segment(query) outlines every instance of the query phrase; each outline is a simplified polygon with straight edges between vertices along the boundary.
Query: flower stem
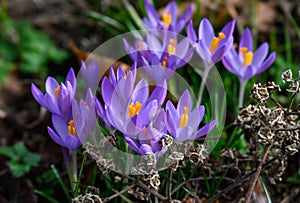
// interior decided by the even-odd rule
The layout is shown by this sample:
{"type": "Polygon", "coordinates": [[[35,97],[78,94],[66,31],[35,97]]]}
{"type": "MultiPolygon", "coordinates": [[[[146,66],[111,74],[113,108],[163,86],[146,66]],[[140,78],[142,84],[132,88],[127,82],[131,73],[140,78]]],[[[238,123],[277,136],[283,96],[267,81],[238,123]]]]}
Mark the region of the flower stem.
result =
{"type": "Polygon", "coordinates": [[[239,95],[238,108],[239,108],[243,106],[243,102],[244,98],[245,88],[247,81],[244,81],[240,80],[239,95]]]}
{"type": "Polygon", "coordinates": [[[196,102],[196,106],[197,108],[200,104],[201,103],[204,90],[204,88],[206,84],[209,72],[210,72],[212,66],[205,66],[202,79],[198,95],[197,104],[196,102]]]}

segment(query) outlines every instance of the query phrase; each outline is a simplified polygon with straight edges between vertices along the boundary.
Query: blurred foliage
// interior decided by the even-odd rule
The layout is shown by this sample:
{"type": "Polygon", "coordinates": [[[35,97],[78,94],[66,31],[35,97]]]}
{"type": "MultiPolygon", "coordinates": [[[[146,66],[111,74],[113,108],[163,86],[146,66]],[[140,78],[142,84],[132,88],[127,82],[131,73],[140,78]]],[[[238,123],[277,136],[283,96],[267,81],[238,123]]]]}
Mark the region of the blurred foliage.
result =
{"type": "Polygon", "coordinates": [[[8,164],[9,168],[13,175],[18,178],[24,175],[28,172],[30,171],[31,167],[37,166],[39,161],[40,161],[41,157],[39,154],[35,153],[29,151],[23,143],[17,143],[17,144],[7,147],[1,147],[0,150],[0,154],[6,156],[11,159],[8,162],[8,164]]]}
{"type": "Polygon", "coordinates": [[[56,47],[54,43],[50,39],[47,35],[35,29],[26,21],[21,20],[19,21],[15,21],[9,18],[5,4],[0,4],[0,31],[0,84],[6,78],[8,73],[12,70],[17,70],[23,73],[35,74],[39,74],[41,78],[45,78],[47,74],[47,63],[52,62],[56,63],[60,63],[68,57],[67,52],[56,47]]]}

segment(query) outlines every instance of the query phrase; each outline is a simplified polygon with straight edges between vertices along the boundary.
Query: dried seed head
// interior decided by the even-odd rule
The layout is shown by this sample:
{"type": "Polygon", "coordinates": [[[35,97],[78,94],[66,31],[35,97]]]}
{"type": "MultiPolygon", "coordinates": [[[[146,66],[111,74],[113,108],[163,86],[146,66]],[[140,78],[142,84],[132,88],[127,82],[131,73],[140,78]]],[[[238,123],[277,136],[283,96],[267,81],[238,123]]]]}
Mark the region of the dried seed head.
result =
{"type": "Polygon", "coordinates": [[[292,79],[292,72],[290,69],[285,71],[281,74],[281,78],[283,82],[283,83],[292,81],[293,77],[292,79]]]}
{"type": "Polygon", "coordinates": [[[147,152],[145,156],[144,157],[148,166],[151,166],[156,164],[156,157],[154,153],[152,152],[147,152]]]}
{"type": "Polygon", "coordinates": [[[162,139],[162,146],[165,147],[169,147],[173,142],[173,137],[172,137],[169,135],[167,135],[167,137],[162,139]]]}
{"type": "Polygon", "coordinates": [[[151,176],[149,179],[149,183],[152,188],[157,189],[160,184],[160,177],[157,171],[155,171],[151,176]]]}
{"type": "Polygon", "coordinates": [[[261,142],[264,144],[270,144],[272,141],[275,135],[271,130],[265,127],[261,127],[257,134],[258,134],[258,138],[259,137],[261,142]]]}
{"type": "Polygon", "coordinates": [[[267,82],[267,88],[270,94],[271,94],[276,91],[281,91],[281,89],[279,85],[275,84],[275,82],[271,81],[273,82],[267,82]]]}
{"type": "Polygon", "coordinates": [[[176,171],[179,165],[179,162],[183,160],[184,158],[184,154],[180,152],[174,152],[167,158],[166,162],[172,169],[172,170],[176,171]]]}
{"type": "Polygon", "coordinates": [[[81,195],[73,199],[72,198],[72,203],[102,203],[102,201],[100,197],[97,195],[88,193],[84,195],[81,195]]]}
{"type": "Polygon", "coordinates": [[[201,162],[203,164],[205,160],[208,155],[208,153],[204,145],[203,144],[199,144],[197,148],[193,149],[187,153],[187,157],[188,156],[191,163],[195,164],[199,164],[201,162]]]}
{"type": "Polygon", "coordinates": [[[287,89],[285,90],[289,92],[295,93],[299,92],[299,82],[297,81],[293,81],[289,84],[289,88],[287,89]]]}
{"type": "Polygon", "coordinates": [[[263,103],[266,102],[266,101],[269,97],[269,93],[267,87],[265,85],[261,85],[261,83],[256,83],[258,84],[254,84],[250,92],[251,92],[251,94],[252,98],[256,99],[259,103],[263,103]]]}

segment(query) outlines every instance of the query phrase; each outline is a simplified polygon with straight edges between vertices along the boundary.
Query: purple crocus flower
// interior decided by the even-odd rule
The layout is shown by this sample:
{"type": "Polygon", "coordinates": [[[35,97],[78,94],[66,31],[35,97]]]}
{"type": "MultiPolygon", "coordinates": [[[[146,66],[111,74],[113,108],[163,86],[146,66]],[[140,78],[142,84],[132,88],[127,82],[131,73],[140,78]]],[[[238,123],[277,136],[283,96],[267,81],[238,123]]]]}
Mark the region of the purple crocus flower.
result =
{"type": "Polygon", "coordinates": [[[148,16],[149,20],[146,18],[143,19],[145,25],[147,29],[158,29],[171,31],[179,33],[184,27],[185,25],[191,17],[193,12],[193,4],[191,4],[187,10],[182,14],[180,18],[177,19],[178,13],[178,8],[177,4],[173,1],[168,4],[165,8],[163,12],[162,16],[160,19],[159,15],[155,9],[148,1],[149,0],[145,0],[145,6],[148,16]]]}
{"type": "Polygon", "coordinates": [[[48,132],[51,138],[58,144],[65,148],[70,150],[74,150],[78,149],[81,145],[87,138],[88,134],[93,132],[95,128],[96,124],[96,117],[95,110],[94,97],[92,94],[91,89],[88,89],[87,94],[85,100],[81,99],[79,103],[74,99],[72,103],[72,118],[66,122],[63,118],[56,114],[52,114],[52,123],[55,130],[54,130],[48,126],[48,132]]]}
{"type": "Polygon", "coordinates": [[[158,157],[163,154],[167,150],[167,146],[163,146],[164,141],[162,140],[168,138],[168,135],[166,134],[165,121],[164,123],[165,117],[165,113],[162,109],[156,117],[154,121],[152,126],[144,126],[143,130],[138,134],[138,138],[137,140],[128,135],[124,135],[124,140],[128,143],[129,147],[136,151],[138,153],[142,155],[146,155],[148,152],[155,154],[157,158],[158,157]]]}
{"type": "Polygon", "coordinates": [[[135,47],[131,47],[125,39],[124,42],[125,48],[132,60],[137,62],[139,66],[143,66],[143,69],[150,78],[158,85],[163,79],[170,80],[174,73],[176,69],[181,67],[185,65],[191,58],[193,54],[193,48],[190,46],[188,38],[184,38],[179,43],[177,40],[177,34],[173,32],[162,32],[163,36],[162,43],[158,37],[152,34],[148,33],[145,41],[140,40],[135,42],[135,47]]]}
{"type": "Polygon", "coordinates": [[[188,90],[186,90],[179,99],[176,110],[172,103],[169,100],[166,105],[166,125],[167,129],[176,141],[180,141],[180,142],[188,140],[193,140],[198,138],[206,134],[211,131],[214,126],[215,126],[216,122],[215,120],[208,123],[198,130],[197,130],[199,125],[203,118],[205,110],[204,106],[200,106],[192,110],[192,103],[191,96],[188,90]]]}
{"type": "MultiPolygon", "coordinates": [[[[157,112],[159,106],[161,106],[165,99],[167,90],[167,84],[165,80],[158,85],[153,91],[149,98],[149,87],[148,83],[145,79],[141,79],[135,87],[127,103],[123,103],[125,101],[116,94],[112,95],[111,103],[107,105],[108,116],[110,121],[112,121],[112,126],[129,136],[135,137],[144,127],[144,126],[148,126],[153,119],[157,112]]],[[[106,92],[104,90],[104,95],[106,92]]]]}
{"type": "Polygon", "coordinates": [[[192,41],[198,53],[203,60],[209,63],[215,63],[221,60],[225,53],[232,47],[233,43],[233,38],[232,34],[234,29],[235,23],[235,19],[226,24],[219,34],[218,33],[217,37],[211,24],[207,18],[201,20],[199,25],[198,36],[198,40],[194,30],[192,21],[189,22],[187,29],[187,35],[192,41]]]}
{"type": "Polygon", "coordinates": [[[96,89],[98,86],[99,80],[100,82],[101,70],[100,63],[97,63],[92,60],[87,64],[89,65],[86,65],[84,61],[81,62],[81,66],[80,70],[78,74],[81,75],[86,85],[92,89],[92,90],[96,90],[96,89]]]}
{"type": "Polygon", "coordinates": [[[259,46],[257,50],[254,52],[252,47],[253,45],[253,41],[251,32],[249,28],[246,28],[242,35],[240,40],[238,53],[234,48],[230,49],[228,53],[224,56],[222,61],[226,69],[232,73],[238,76],[240,80],[245,81],[249,80],[252,77],[259,74],[269,68],[274,61],[276,56],[276,52],[272,52],[268,58],[266,58],[268,53],[269,49],[268,43],[266,42],[259,46]]]}
{"type": "Polygon", "coordinates": [[[129,102],[129,99],[132,94],[136,77],[136,63],[134,63],[129,71],[125,72],[123,68],[121,67],[117,68],[117,72],[115,75],[114,68],[112,67],[110,68],[110,72],[109,77],[104,77],[101,84],[102,97],[104,102],[103,106],[98,99],[95,99],[96,110],[97,114],[105,123],[108,127],[111,127],[113,123],[114,122],[110,120],[110,116],[108,114],[108,106],[112,103],[112,99],[113,95],[118,98],[123,107],[124,106],[129,102]]]}
{"type": "Polygon", "coordinates": [[[71,111],[72,101],[74,97],[76,89],[76,79],[75,74],[72,68],[71,68],[67,75],[65,83],[60,83],[60,84],[52,77],[48,77],[46,81],[45,88],[46,86],[46,93],[44,94],[37,88],[35,84],[31,84],[31,89],[33,96],[38,103],[52,113],[53,113],[57,115],[61,118],[65,120],[69,120],[71,116],[71,111]]]}

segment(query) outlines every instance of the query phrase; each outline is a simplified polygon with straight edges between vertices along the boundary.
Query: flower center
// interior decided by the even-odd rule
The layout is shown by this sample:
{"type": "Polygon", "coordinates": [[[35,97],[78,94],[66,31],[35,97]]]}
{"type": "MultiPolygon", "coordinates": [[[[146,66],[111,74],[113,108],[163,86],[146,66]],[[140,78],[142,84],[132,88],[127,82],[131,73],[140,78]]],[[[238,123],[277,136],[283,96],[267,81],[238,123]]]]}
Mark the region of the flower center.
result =
{"type": "Polygon", "coordinates": [[[167,28],[170,26],[172,19],[172,18],[171,14],[169,10],[168,10],[162,15],[162,19],[164,23],[167,28]]]}
{"type": "Polygon", "coordinates": [[[188,116],[189,108],[186,106],[184,106],[184,113],[181,115],[179,124],[179,128],[181,128],[187,125],[188,121],[188,116]]]}
{"type": "Polygon", "coordinates": [[[211,54],[217,47],[218,49],[218,46],[219,44],[222,39],[226,38],[226,35],[222,32],[220,32],[218,37],[214,37],[211,42],[210,46],[210,50],[211,54]]]}
{"type": "Polygon", "coordinates": [[[68,134],[70,134],[75,137],[76,137],[76,130],[74,126],[74,121],[72,120],[71,119],[68,123],[68,134]]]}
{"type": "Polygon", "coordinates": [[[247,66],[252,64],[253,56],[253,52],[249,51],[248,50],[246,47],[242,47],[241,49],[240,47],[240,51],[243,55],[244,59],[243,66],[247,66]]]}
{"type": "Polygon", "coordinates": [[[55,95],[55,98],[58,99],[58,95],[61,88],[59,84],[55,89],[54,91],[55,95]]]}
{"type": "Polygon", "coordinates": [[[130,118],[138,114],[140,111],[142,107],[142,104],[140,102],[136,101],[135,103],[133,102],[132,101],[128,108],[129,112],[129,116],[130,118]]]}
{"type": "Polygon", "coordinates": [[[150,137],[149,132],[148,134],[147,130],[145,126],[143,129],[144,134],[147,136],[148,145],[151,146],[150,137]]]}

